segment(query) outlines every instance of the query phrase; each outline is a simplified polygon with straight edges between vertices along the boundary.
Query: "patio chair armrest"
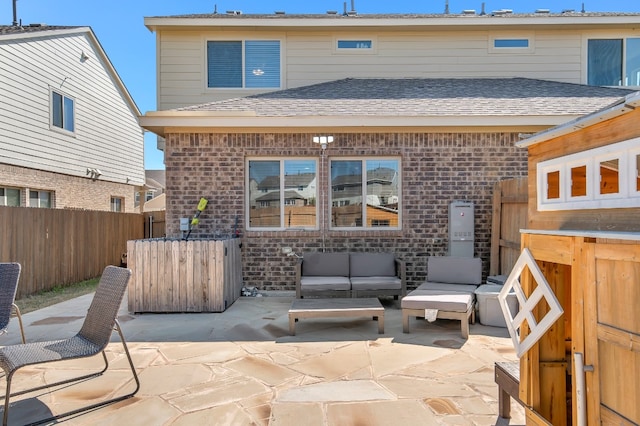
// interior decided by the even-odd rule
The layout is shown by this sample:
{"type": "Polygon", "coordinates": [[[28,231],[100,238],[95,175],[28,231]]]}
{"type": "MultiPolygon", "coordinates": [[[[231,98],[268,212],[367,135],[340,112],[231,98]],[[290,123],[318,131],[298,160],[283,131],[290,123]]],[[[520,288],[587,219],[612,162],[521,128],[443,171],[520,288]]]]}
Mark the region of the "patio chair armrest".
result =
{"type": "Polygon", "coordinates": [[[296,298],[299,299],[301,298],[301,283],[302,269],[302,265],[303,259],[297,259],[296,266],[295,265],[296,271],[296,280],[295,284],[296,290],[296,298]]]}
{"type": "Polygon", "coordinates": [[[401,297],[407,296],[406,295],[406,263],[403,259],[395,258],[396,269],[396,273],[399,278],[401,279],[401,297]]]}

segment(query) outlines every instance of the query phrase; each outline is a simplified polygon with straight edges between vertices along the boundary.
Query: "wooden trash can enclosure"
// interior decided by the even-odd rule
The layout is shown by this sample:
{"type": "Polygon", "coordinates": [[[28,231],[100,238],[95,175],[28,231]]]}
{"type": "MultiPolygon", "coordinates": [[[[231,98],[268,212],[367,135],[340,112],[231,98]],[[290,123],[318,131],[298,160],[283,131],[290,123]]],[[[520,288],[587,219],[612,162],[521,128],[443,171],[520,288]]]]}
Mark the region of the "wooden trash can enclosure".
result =
{"type": "Polygon", "coordinates": [[[242,278],[241,239],[209,240],[186,240],[147,239],[127,241],[128,267],[132,269],[133,274],[128,293],[128,310],[133,313],[152,312],[223,312],[240,296],[243,283],[242,278]]]}

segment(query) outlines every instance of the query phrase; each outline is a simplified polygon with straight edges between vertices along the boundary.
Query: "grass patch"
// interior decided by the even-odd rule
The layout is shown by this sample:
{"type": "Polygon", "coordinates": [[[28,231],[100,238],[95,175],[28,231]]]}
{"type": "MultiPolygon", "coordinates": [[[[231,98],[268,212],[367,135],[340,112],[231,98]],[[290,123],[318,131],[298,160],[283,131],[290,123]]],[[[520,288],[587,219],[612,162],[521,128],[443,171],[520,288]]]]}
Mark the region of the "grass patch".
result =
{"type": "Polygon", "coordinates": [[[100,277],[65,286],[57,286],[50,290],[44,291],[35,295],[31,295],[15,301],[23,315],[24,314],[74,298],[93,292],[96,290],[100,277]]]}

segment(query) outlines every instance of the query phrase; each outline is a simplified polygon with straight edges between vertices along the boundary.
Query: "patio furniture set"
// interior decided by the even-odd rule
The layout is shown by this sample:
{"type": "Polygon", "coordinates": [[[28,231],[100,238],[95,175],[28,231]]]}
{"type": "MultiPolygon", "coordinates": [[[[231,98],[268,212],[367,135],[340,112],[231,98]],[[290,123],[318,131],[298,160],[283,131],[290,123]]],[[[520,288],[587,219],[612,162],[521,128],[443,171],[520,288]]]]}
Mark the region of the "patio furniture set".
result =
{"type": "Polygon", "coordinates": [[[404,262],[390,253],[333,253],[313,252],[304,254],[297,264],[296,281],[296,298],[289,311],[289,322],[290,334],[295,335],[295,322],[301,318],[369,316],[378,320],[379,333],[384,333],[384,309],[377,298],[358,299],[360,295],[374,296],[389,295],[400,298],[403,317],[403,332],[409,333],[409,317],[423,317],[432,321],[437,318],[460,320],[462,337],[467,338],[469,334],[469,321],[475,322],[475,291],[482,282],[482,268],[481,259],[456,257],[435,256],[428,259],[427,278],[419,287],[407,294],[404,262]],[[332,296],[319,299],[302,299],[306,296],[332,296]]]}

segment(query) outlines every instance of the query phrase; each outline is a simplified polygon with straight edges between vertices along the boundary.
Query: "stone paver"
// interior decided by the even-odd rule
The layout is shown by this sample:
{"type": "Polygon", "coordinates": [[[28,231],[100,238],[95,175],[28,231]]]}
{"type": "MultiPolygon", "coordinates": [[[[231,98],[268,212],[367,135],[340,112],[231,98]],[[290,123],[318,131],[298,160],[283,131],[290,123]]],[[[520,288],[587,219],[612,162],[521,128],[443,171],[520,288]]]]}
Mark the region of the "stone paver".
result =
{"type": "MultiPolygon", "coordinates": [[[[69,425],[285,425],[472,425],[476,426],[495,425],[497,417],[497,388],[493,379],[493,362],[517,359],[506,329],[471,324],[469,340],[462,340],[457,321],[440,320],[426,325],[415,319],[410,334],[403,334],[399,302],[385,298],[385,334],[380,336],[367,320],[342,318],[338,321],[308,321],[296,336],[289,336],[287,312],[292,298],[287,296],[240,299],[222,314],[131,314],[126,311],[126,298],[121,308],[120,321],[141,381],[141,389],[133,398],[66,420],[69,425]]],[[[22,424],[99,400],[106,395],[124,394],[134,387],[122,345],[115,337],[106,350],[111,368],[100,377],[51,392],[42,391],[12,399],[10,424],[22,424]]],[[[24,315],[27,339],[31,341],[70,337],[80,328],[91,297],[83,297],[24,315]]],[[[30,367],[19,370],[14,377],[14,388],[18,389],[99,369],[103,363],[100,357],[30,367]]],[[[1,337],[0,344],[19,343],[16,321],[11,321],[8,334],[1,337]]],[[[524,411],[513,402],[511,421],[503,424],[524,424],[524,411]]]]}

